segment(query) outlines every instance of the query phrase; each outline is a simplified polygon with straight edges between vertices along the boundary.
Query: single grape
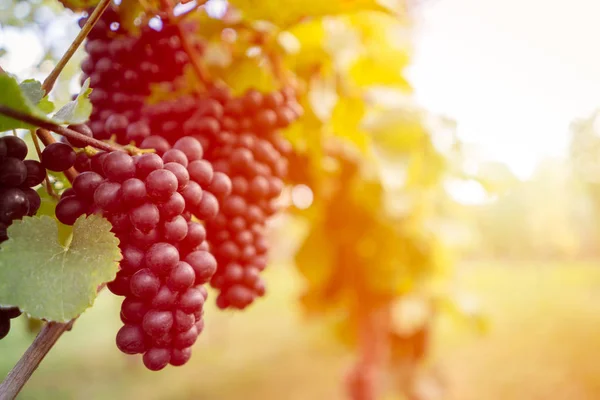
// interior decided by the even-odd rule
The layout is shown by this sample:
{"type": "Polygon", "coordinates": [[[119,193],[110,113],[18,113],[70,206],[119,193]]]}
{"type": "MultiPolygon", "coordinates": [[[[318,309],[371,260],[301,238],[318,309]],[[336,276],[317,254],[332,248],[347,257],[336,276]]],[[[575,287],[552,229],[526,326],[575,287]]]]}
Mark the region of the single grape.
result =
{"type": "Polygon", "coordinates": [[[195,271],[187,262],[181,261],[176,264],[176,266],[171,269],[167,282],[168,285],[174,290],[179,291],[187,289],[193,285],[196,278],[195,271]]]}
{"type": "Polygon", "coordinates": [[[28,216],[32,216],[36,214],[39,209],[41,205],[41,199],[38,193],[34,190],[30,188],[23,188],[20,190],[24,193],[28,200],[29,206],[27,214],[28,216]]]}
{"type": "Polygon", "coordinates": [[[171,357],[171,353],[169,349],[163,348],[152,348],[145,353],[143,357],[143,363],[149,370],[154,371],[158,371],[164,369],[169,363],[171,357]]]}
{"type": "Polygon", "coordinates": [[[162,156],[163,162],[166,164],[172,162],[181,164],[183,167],[187,167],[189,162],[187,157],[183,151],[176,149],[168,149],[162,156]]]}
{"type": "Polygon", "coordinates": [[[6,148],[6,156],[16,158],[20,160],[24,160],[28,152],[27,144],[20,138],[15,136],[5,136],[0,139],[4,144],[6,148]]]}
{"type": "Polygon", "coordinates": [[[163,284],[159,290],[155,297],[152,300],[152,308],[160,310],[168,310],[172,308],[175,304],[177,300],[178,294],[177,292],[172,290],[167,286],[163,284]]]}
{"type": "Polygon", "coordinates": [[[132,293],[136,296],[141,299],[147,300],[151,299],[155,296],[158,291],[160,287],[160,279],[153,273],[148,269],[144,268],[135,273],[131,278],[130,283],[130,289],[132,293]]]}
{"type": "Polygon", "coordinates": [[[145,255],[145,266],[157,274],[164,274],[169,272],[176,266],[179,261],[179,253],[176,247],[168,243],[156,243],[149,248],[145,255]]]}
{"type": "Polygon", "coordinates": [[[174,313],[174,317],[173,330],[178,333],[188,332],[194,325],[196,321],[196,319],[193,313],[186,313],[181,310],[177,309],[174,313]]]}
{"type": "Polygon", "coordinates": [[[148,232],[154,229],[158,224],[160,220],[160,215],[159,210],[155,204],[148,202],[146,202],[130,210],[130,219],[133,226],[137,229],[142,232],[148,232]]]}
{"type": "Polygon", "coordinates": [[[119,350],[126,354],[140,354],[144,352],[146,348],[145,343],[145,336],[141,326],[137,325],[124,325],[117,334],[116,339],[116,343],[119,350]]]}
{"type": "Polygon", "coordinates": [[[54,142],[43,149],[41,156],[41,160],[42,164],[46,169],[57,172],[61,172],[70,168],[75,164],[76,154],[72,147],[66,144],[58,142],[54,142]]]}
{"type": "Polygon", "coordinates": [[[81,173],[75,177],[72,187],[77,196],[87,200],[91,202],[94,198],[94,194],[99,185],[104,182],[104,178],[99,174],[95,172],[91,171],[87,171],[81,173]]]}
{"type": "Polygon", "coordinates": [[[144,202],[146,198],[146,187],[143,181],[139,179],[135,178],[131,178],[124,181],[121,186],[121,198],[125,205],[128,207],[136,206],[144,202]]]}
{"type": "Polygon", "coordinates": [[[135,176],[136,170],[135,162],[131,156],[124,152],[118,151],[113,151],[106,156],[103,161],[103,171],[105,176],[109,179],[116,182],[122,182],[135,176]]]}
{"type": "Polygon", "coordinates": [[[173,173],[176,177],[178,183],[177,190],[182,191],[189,184],[190,176],[187,168],[180,163],[173,162],[169,162],[164,165],[164,169],[169,171],[173,173]]]}
{"type": "Polygon", "coordinates": [[[33,160],[26,160],[23,162],[27,170],[27,175],[25,180],[23,184],[28,187],[33,187],[38,185],[42,183],[46,177],[46,171],[40,162],[33,160]]]}
{"type": "Polygon", "coordinates": [[[214,256],[210,252],[204,251],[195,251],[190,253],[185,257],[185,261],[193,268],[196,274],[196,283],[198,284],[206,282],[213,276],[217,268],[217,262],[214,256]]]}
{"type": "Polygon", "coordinates": [[[15,188],[0,188],[0,222],[4,223],[8,225],[14,220],[19,219],[26,215],[29,210],[29,202],[28,198],[22,190],[15,188]]]}
{"type": "Polygon", "coordinates": [[[144,316],[149,309],[146,303],[140,300],[133,297],[126,297],[123,301],[121,307],[121,319],[126,323],[137,324],[141,324],[144,316]]]}
{"type": "Polygon", "coordinates": [[[8,335],[9,332],[11,327],[11,323],[10,318],[6,315],[0,313],[0,340],[4,338],[8,335]]]}
{"type": "Polygon", "coordinates": [[[189,347],[193,345],[197,340],[199,333],[197,328],[194,324],[188,331],[176,334],[173,341],[174,348],[181,349],[189,347]]]}
{"type": "Polygon", "coordinates": [[[164,154],[164,153],[171,148],[167,140],[162,137],[153,135],[154,136],[149,136],[144,139],[141,143],[139,147],[143,149],[155,149],[157,154],[160,155],[164,154]]]}
{"type": "Polygon", "coordinates": [[[144,179],[152,172],[163,168],[164,164],[160,156],[154,153],[148,153],[140,155],[135,161],[137,178],[144,179]]]}
{"type": "Polygon", "coordinates": [[[215,196],[212,193],[204,192],[199,203],[192,211],[197,218],[204,220],[209,220],[213,218],[218,214],[219,208],[219,203],[215,196]]]}
{"type": "Polygon", "coordinates": [[[191,137],[183,137],[176,141],[173,148],[181,151],[185,154],[189,162],[202,159],[204,152],[202,146],[199,141],[191,137]]]}
{"type": "Polygon", "coordinates": [[[118,210],[121,206],[121,186],[119,183],[107,181],[103,181],[96,189],[94,193],[94,202],[97,206],[106,211],[114,211],[118,210]]]}
{"type": "Polygon", "coordinates": [[[158,209],[160,213],[161,218],[165,220],[169,220],[176,216],[181,215],[184,211],[186,205],[186,201],[180,193],[176,192],[171,195],[171,197],[166,201],[158,204],[158,209]]]}
{"type": "Polygon", "coordinates": [[[153,171],[147,176],[145,182],[148,195],[154,200],[159,202],[168,200],[171,195],[177,190],[178,184],[177,177],[170,171],[163,169],[153,171]]]}
{"type": "Polygon", "coordinates": [[[17,158],[11,157],[7,157],[0,161],[0,185],[8,187],[14,187],[22,185],[25,181],[27,177],[28,171],[27,167],[23,161],[17,158]]]}
{"type": "Polygon", "coordinates": [[[174,243],[178,242],[182,240],[186,237],[188,229],[188,224],[184,217],[178,215],[172,219],[163,223],[163,227],[162,231],[164,239],[169,242],[174,243]]]}
{"type": "Polygon", "coordinates": [[[204,160],[197,160],[192,162],[188,165],[188,169],[189,175],[192,180],[196,182],[203,187],[208,187],[212,180],[213,180],[214,174],[212,166],[208,161],[204,160]]]}
{"type": "Polygon", "coordinates": [[[143,329],[145,333],[152,337],[160,337],[168,333],[173,325],[173,313],[169,311],[151,310],[145,314],[142,323],[143,329]]]}
{"type": "Polygon", "coordinates": [[[231,192],[232,188],[232,184],[230,178],[225,174],[221,172],[215,172],[212,180],[208,189],[212,193],[218,197],[224,197],[228,196],[231,192]]]}
{"type": "Polygon", "coordinates": [[[174,366],[181,366],[186,364],[190,359],[192,355],[192,350],[191,346],[186,348],[180,349],[175,348],[171,350],[170,364],[174,366]]]}
{"type": "Polygon", "coordinates": [[[180,295],[178,302],[178,308],[187,313],[192,313],[203,306],[205,300],[203,294],[197,289],[192,287],[188,289],[180,295]]]}

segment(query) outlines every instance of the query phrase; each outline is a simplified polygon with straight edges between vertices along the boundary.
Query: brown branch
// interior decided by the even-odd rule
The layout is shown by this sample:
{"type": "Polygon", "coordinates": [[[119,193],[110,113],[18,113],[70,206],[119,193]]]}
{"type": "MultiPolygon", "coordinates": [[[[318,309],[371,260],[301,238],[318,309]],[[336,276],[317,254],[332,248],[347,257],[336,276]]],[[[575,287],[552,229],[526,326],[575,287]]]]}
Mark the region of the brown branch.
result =
{"type": "Polygon", "coordinates": [[[85,144],[104,151],[111,151],[122,150],[120,148],[84,135],[71,129],[63,127],[54,123],[13,109],[0,104],[0,113],[11,118],[42,128],[38,134],[43,143],[47,145],[55,141],[48,131],[51,131],[71,139],[85,143],[85,144]]]}
{"type": "Polygon", "coordinates": [[[161,0],[161,4],[165,12],[166,12],[169,23],[175,26],[183,49],[187,54],[195,73],[202,84],[207,85],[210,81],[209,75],[204,67],[199,60],[199,56],[179,23],[178,17],[173,14],[173,7],[169,0],[161,0]]]}
{"type": "Polygon", "coordinates": [[[70,330],[74,321],[71,321],[65,324],[52,322],[46,324],[42,329],[33,342],[15,366],[9,373],[6,378],[0,385],[0,400],[14,400],[41,362],[63,333],[70,330]]]}
{"type": "Polygon", "coordinates": [[[87,36],[97,21],[101,16],[105,10],[110,4],[112,0],[101,0],[87,20],[85,24],[60,60],[42,84],[42,89],[48,94],[51,90],[55,82],[62,71],[75,52],[87,36]]]}

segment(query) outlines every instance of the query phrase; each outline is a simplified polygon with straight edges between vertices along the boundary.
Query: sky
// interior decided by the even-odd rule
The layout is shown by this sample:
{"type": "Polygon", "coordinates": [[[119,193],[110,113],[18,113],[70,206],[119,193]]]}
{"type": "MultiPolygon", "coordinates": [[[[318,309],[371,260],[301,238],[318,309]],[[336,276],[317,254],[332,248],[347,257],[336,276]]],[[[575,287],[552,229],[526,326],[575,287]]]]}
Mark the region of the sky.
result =
{"type": "Polygon", "coordinates": [[[505,162],[518,175],[523,178],[530,176],[537,162],[545,157],[565,155],[567,149],[569,124],[575,118],[585,116],[600,106],[600,53],[598,49],[600,0],[425,0],[418,13],[414,61],[409,75],[415,87],[417,100],[429,110],[449,116],[457,121],[459,135],[463,140],[475,143],[484,158],[505,162]]]}

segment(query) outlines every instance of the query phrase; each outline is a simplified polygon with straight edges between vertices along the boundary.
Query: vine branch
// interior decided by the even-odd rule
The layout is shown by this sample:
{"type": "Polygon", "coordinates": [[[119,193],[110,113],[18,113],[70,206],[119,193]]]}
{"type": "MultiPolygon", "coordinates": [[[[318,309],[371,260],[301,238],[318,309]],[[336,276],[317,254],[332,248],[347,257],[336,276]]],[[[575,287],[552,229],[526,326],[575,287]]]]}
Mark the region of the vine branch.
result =
{"type": "Polygon", "coordinates": [[[0,104],[0,113],[8,117],[42,128],[38,130],[38,135],[45,145],[55,142],[55,141],[48,131],[51,131],[66,137],[69,139],[75,139],[100,150],[111,151],[122,150],[120,148],[90,137],[84,135],[71,129],[63,127],[53,122],[42,119],[0,104]]]}
{"type": "Polygon", "coordinates": [[[181,25],[178,17],[174,15],[173,8],[169,0],[161,0],[161,4],[165,11],[169,22],[170,23],[175,26],[183,49],[187,54],[193,69],[200,81],[206,86],[210,80],[207,72],[202,64],[200,63],[198,54],[189,40],[181,25]]]}
{"type": "Polygon", "coordinates": [[[41,88],[48,94],[51,90],[62,71],[75,52],[87,36],[97,21],[101,16],[105,10],[110,4],[112,0],[101,0],[87,20],[85,24],[67,50],[61,58],[55,67],[44,81],[41,88]]]}
{"type": "Polygon", "coordinates": [[[0,400],[14,400],[50,350],[55,344],[63,333],[71,329],[74,321],[65,323],[48,322],[42,329],[33,342],[15,366],[9,373],[6,378],[0,385],[0,400]]]}

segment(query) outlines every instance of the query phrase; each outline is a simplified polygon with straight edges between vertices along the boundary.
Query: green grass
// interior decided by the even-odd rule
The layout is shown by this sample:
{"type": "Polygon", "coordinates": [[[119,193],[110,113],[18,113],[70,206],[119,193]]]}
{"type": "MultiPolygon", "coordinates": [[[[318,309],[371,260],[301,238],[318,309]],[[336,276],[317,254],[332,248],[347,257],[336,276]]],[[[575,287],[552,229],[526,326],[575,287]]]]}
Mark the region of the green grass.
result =
{"type": "MultiPolygon", "coordinates": [[[[159,373],[146,371],[137,357],[124,356],[114,347],[114,336],[119,327],[117,298],[103,294],[96,303],[59,342],[31,379],[20,399],[133,399],[266,400],[343,399],[342,377],[353,358],[332,341],[324,326],[304,320],[295,302],[298,297],[300,282],[289,268],[271,268],[268,274],[270,289],[268,297],[243,313],[217,312],[211,306],[207,311],[207,328],[196,347],[192,361],[183,368],[169,368],[159,373]]],[[[516,264],[478,263],[461,266],[457,272],[457,285],[478,297],[490,318],[490,332],[481,338],[442,318],[434,344],[434,362],[442,372],[448,389],[447,398],[453,400],[507,400],[563,399],[567,400],[600,399],[600,269],[591,264],[516,264]]],[[[31,340],[21,325],[0,344],[0,376],[4,375],[18,359],[31,340]]]]}

